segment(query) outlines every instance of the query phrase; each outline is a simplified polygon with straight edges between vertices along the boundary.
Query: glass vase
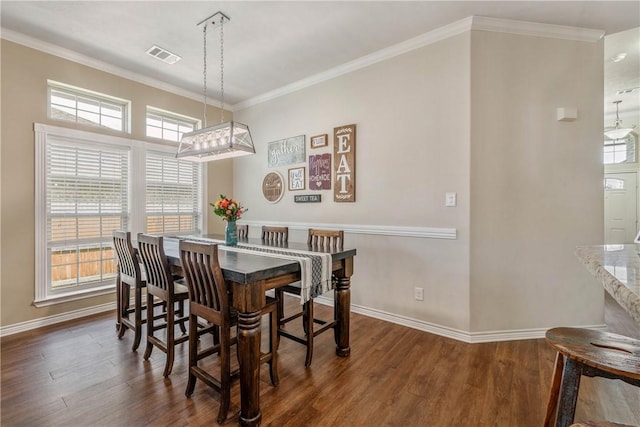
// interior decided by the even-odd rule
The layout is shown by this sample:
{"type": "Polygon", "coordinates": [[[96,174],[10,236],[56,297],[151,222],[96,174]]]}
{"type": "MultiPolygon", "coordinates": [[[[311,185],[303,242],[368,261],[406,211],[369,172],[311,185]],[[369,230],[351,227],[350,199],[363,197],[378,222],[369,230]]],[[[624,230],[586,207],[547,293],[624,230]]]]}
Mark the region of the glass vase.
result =
{"type": "Polygon", "coordinates": [[[225,231],[225,244],[228,246],[236,246],[238,242],[237,226],[235,221],[227,221],[225,231]]]}

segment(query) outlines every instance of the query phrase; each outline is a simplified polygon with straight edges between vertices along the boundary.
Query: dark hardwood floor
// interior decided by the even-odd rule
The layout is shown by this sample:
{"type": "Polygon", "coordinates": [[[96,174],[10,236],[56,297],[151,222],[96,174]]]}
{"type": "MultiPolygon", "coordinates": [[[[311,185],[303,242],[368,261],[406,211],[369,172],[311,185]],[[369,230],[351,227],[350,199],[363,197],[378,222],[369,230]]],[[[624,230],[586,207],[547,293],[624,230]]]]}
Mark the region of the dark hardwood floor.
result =
{"type": "MultiPolygon", "coordinates": [[[[555,355],[542,339],[480,344],[468,344],[359,315],[353,313],[351,329],[352,355],[348,358],[335,357],[331,333],[317,336],[312,368],[304,368],[304,347],[284,338],[280,347],[280,385],[275,388],[270,385],[267,368],[261,371],[261,400],[264,426],[541,426],[555,355]]],[[[142,351],[130,352],[132,336],[129,330],[121,341],[116,338],[113,314],[104,314],[7,337],[1,339],[1,404],[0,425],[5,426],[195,426],[214,425],[218,408],[218,395],[199,381],[192,398],[185,398],[187,343],[177,346],[175,368],[168,379],[163,379],[164,353],[155,350],[148,362],[142,360],[142,351]]],[[[575,420],[604,420],[640,425],[640,389],[617,381],[583,378],[575,420]]],[[[639,326],[611,300],[607,299],[606,318],[611,331],[640,338],[639,326]]],[[[239,411],[239,385],[237,381],[233,386],[231,415],[239,411]]],[[[237,423],[237,415],[226,421],[229,426],[237,423]]],[[[318,306],[320,313],[330,308],[318,306]]],[[[287,304],[297,304],[292,298],[287,304]]]]}

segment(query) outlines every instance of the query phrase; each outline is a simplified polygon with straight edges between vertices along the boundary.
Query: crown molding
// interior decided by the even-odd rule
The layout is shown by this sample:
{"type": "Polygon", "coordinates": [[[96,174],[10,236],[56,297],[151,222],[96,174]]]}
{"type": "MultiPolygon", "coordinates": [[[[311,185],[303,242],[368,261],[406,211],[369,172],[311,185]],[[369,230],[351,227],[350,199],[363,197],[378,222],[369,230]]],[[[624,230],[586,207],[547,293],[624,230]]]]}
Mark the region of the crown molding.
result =
{"type": "Polygon", "coordinates": [[[325,71],[246,100],[233,105],[233,111],[241,110],[300,90],[337,77],[395,57],[465,32],[470,31],[472,24],[472,17],[468,17],[402,42],[391,46],[325,71]]]}
{"type": "Polygon", "coordinates": [[[233,105],[232,110],[236,111],[244,109],[317,84],[412,51],[471,30],[489,31],[587,42],[596,42],[604,36],[605,32],[600,30],[530,22],[500,19],[480,16],[471,16],[434,30],[328,70],[233,105]]]}
{"type": "Polygon", "coordinates": [[[566,26],[559,25],[510,20],[480,16],[474,16],[472,22],[471,29],[476,30],[507,33],[521,35],[533,36],[594,43],[603,38],[606,31],[600,30],[566,26]]]}
{"type": "MultiPolygon", "coordinates": [[[[202,103],[202,95],[178,87],[137,73],[132,72],[108,63],[82,54],[26,35],[18,32],[0,27],[0,38],[12,42],[67,60],[102,71],[120,77],[177,95],[197,101],[202,103]]],[[[208,105],[221,108],[221,102],[208,98],[207,101],[208,105]]]]}

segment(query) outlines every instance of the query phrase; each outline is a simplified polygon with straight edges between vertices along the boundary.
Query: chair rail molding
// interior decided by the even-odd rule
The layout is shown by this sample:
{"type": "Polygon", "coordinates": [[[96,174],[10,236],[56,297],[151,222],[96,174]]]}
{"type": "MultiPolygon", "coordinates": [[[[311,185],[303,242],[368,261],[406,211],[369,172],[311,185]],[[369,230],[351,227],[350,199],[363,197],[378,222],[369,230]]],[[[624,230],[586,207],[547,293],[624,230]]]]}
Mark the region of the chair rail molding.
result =
{"type": "Polygon", "coordinates": [[[319,223],[287,222],[261,221],[250,221],[242,220],[241,223],[249,225],[251,227],[259,227],[264,225],[279,226],[286,226],[291,230],[300,230],[305,231],[311,228],[318,228],[332,230],[342,230],[346,233],[356,234],[377,235],[401,237],[427,238],[457,240],[457,228],[417,227],[377,225],[347,224],[319,223]]]}

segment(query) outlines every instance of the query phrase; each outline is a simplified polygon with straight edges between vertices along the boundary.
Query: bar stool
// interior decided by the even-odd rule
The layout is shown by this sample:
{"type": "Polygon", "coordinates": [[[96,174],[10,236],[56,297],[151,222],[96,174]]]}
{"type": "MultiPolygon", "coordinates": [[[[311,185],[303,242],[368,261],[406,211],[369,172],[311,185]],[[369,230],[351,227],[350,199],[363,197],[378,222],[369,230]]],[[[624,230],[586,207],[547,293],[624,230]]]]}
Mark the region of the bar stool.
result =
{"type": "MultiPolygon", "coordinates": [[[[337,323],[334,310],[334,318],[330,320],[315,318],[314,313],[313,298],[303,304],[302,311],[286,317],[284,311],[284,292],[300,296],[302,291],[300,282],[296,282],[276,289],[276,297],[278,304],[278,331],[279,335],[293,340],[306,346],[305,366],[309,367],[312,361],[313,351],[314,337],[326,331],[334,328],[337,323]],[[304,336],[297,335],[283,328],[289,322],[302,316],[303,320],[303,324],[304,336]],[[314,324],[322,325],[318,328],[314,328],[314,324]]],[[[308,246],[315,250],[319,250],[342,249],[344,241],[344,231],[329,230],[308,229],[308,246]]],[[[333,287],[335,288],[335,280],[332,280],[333,287]]]]}
{"type": "Polygon", "coordinates": [[[237,233],[238,239],[243,240],[249,239],[248,238],[248,226],[247,224],[243,224],[241,225],[237,225],[237,233]]]}
{"type": "MultiPolygon", "coordinates": [[[[228,290],[218,260],[218,245],[184,241],[179,241],[180,255],[189,291],[189,376],[185,394],[188,398],[194,391],[197,378],[221,394],[221,401],[217,421],[221,424],[225,421],[230,403],[231,381],[238,376],[238,371],[231,372],[230,361],[231,344],[237,343],[237,336],[231,338],[231,329],[237,325],[238,312],[230,306],[228,290]],[[198,366],[198,361],[214,354],[218,354],[220,359],[220,377],[216,378],[209,374],[202,366],[198,366]],[[205,348],[201,340],[199,350],[199,337],[206,333],[214,333],[214,346],[205,348]],[[210,326],[199,329],[197,323],[198,317],[208,321],[210,326]]],[[[270,335],[268,352],[260,354],[260,361],[269,363],[271,382],[275,387],[279,383],[277,367],[277,311],[275,300],[267,298],[267,303],[262,310],[262,314],[270,314],[270,335]]]]}
{"type": "Polygon", "coordinates": [[[185,316],[184,305],[189,296],[187,287],[174,281],[169,264],[164,252],[162,237],[139,233],[138,238],[139,252],[147,273],[147,306],[152,306],[154,297],[166,302],[165,322],[155,325],[154,320],[158,317],[148,316],[147,327],[147,341],[144,356],[145,361],[150,357],[154,346],[166,353],[166,361],[163,376],[166,377],[171,373],[174,361],[175,345],[187,341],[189,337],[186,333],[185,324],[188,320],[188,316],[185,316]],[[164,341],[159,337],[154,332],[166,328],[166,340],[164,341]],[[175,338],[175,325],[179,325],[183,335],[175,338]]]}
{"type": "Polygon", "coordinates": [[[262,226],[262,240],[269,243],[276,244],[283,244],[288,242],[288,227],[262,226]]]}
{"type": "Polygon", "coordinates": [[[547,343],[553,347],[557,352],[555,365],[544,424],[545,427],[553,426],[552,421],[555,414],[555,427],[567,427],[573,423],[581,376],[598,377],[621,380],[632,385],[640,387],[640,340],[601,331],[578,328],[570,328],[562,327],[548,330],[545,336],[547,343]]]}
{"type": "Polygon", "coordinates": [[[116,283],[117,303],[117,322],[118,338],[121,339],[124,335],[127,329],[133,330],[134,338],[132,346],[132,351],[136,351],[139,346],[141,338],[141,328],[144,321],[142,318],[142,311],[147,308],[142,306],[142,288],[146,287],[146,283],[142,278],[140,266],[137,260],[137,255],[132,245],[130,232],[113,231],[113,243],[116,254],[118,267],[116,283]],[[130,295],[132,287],[134,291],[134,306],[130,308],[130,295]],[[133,320],[129,317],[133,314],[133,320]]]}

